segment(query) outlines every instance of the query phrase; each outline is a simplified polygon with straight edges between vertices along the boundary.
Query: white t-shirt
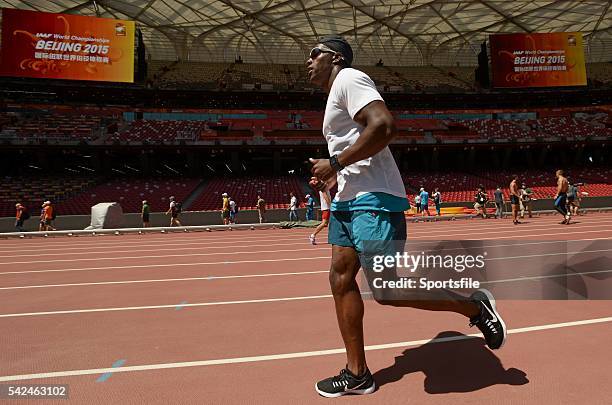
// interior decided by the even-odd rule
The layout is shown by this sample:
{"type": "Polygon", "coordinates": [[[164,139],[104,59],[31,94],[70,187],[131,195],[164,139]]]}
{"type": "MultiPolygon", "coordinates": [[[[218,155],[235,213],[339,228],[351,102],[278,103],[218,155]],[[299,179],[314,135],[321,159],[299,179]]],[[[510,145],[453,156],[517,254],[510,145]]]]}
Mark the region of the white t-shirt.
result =
{"type": "Polygon", "coordinates": [[[235,209],[236,205],[235,201],[231,200],[229,202],[230,211],[235,212],[235,209]]]}
{"type": "Polygon", "coordinates": [[[324,193],[320,191],[319,190],[320,208],[322,210],[329,210],[330,208],[330,204],[328,204],[325,198],[325,195],[328,195],[327,196],[331,202],[331,197],[329,193],[329,191],[327,191],[324,193]]]}
{"type": "Polygon", "coordinates": [[[172,209],[176,206],[176,202],[175,201],[171,201],[169,207],[171,209],[172,209]]]}
{"type": "MultiPolygon", "coordinates": [[[[327,100],[323,124],[323,133],[328,143],[328,148],[330,155],[339,154],[351,145],[356,142],[364,128],[352,119],[363,108],[370,103],[377,100],[384,101],[369,76],[358,70],[351,68],[344,68],[339,72],[334,81],[327,100]]],[[[380,192],[406,198],[405,188],[399,171],[389,148],[385,148],[375,155],[366,159],[353,163],[337,173],[338,191],[335,196],[334,202],[349,201],[367,193],[380,192]]]]}
{"type": "Polygon", "coordinates": [[[294,196],[292,196],[290,202],[290,209],[292,210],[296,210],[297,208],[297,198],[294,196]]]}

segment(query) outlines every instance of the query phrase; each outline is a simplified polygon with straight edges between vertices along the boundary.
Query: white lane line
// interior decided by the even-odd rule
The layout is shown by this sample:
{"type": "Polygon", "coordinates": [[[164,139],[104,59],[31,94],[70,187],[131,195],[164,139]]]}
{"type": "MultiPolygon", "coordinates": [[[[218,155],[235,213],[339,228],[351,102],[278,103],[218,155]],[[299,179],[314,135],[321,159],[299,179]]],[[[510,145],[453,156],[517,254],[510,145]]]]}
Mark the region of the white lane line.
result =
{"type": "MultiPolygon", "coordinates": [[[[179,252],[177,251],[196,250],[224,249],[227,254],[228,246],[204,246],[184,247],[184,244],[173,245],[175,244],[169,244],[164,246],[164,248],[156,247],[149,249],[140,249],[116,250],[108,248],[104,248],[104,250],[94,251],[90,248],[85,252],[68,252],[63,250],[59,253],[45,253],[43,257],[60,256],[66,256],[87,255],[91,256],[97,254],[108,254],[110,249],[112,254],[125,253],[161,252],[166,251],[179,252]]],[[[259,245],[254,245],[248,244],[247,248],[266,247],[289,246],[311,246],[311,242],[307,240],[306,241],[291,243],[270,243],[259,245]]],[[[24,253],[18,255],[0,256],[0,259],[18,257],[23,257],[24,253]]],[[[37,249],[36,254],[41,257],[41,251],[37,249]]],[[[328,243],[318,243],[318,245],[325,245],[328,243]]],[[[194,255],[189,252],[184,255],[194,255]]],[[[4,262],[0,262],[0,264],[7,264],[4,262]]],[[[152,256],[143,256],[146,257],[154,257],[152,256]]],[[[82,259],[74,259],[78,261],[82,259]]],[[[93,261],[97,259],[89,259],[93,261]]],[[[52,250],[57,252],[57,249],[52,250]]]]}
{"type": "Polygon", "coordinates": [[[259,263],[266,262],[298,261],[305,260],[331,259],[329,255],[325,256],[318,256],[294,258],[272,259],[245,260],[239,261],[227,261],[207,262],[185,263],[155,264],[140,265],[118,266],[99,267],[77,268],[61,269],[37,270],[2,272],[0,275],[20,274],[41,273],[68,272],[75,271],[89,271],[100,270],[123,269],[139,269],[146,268],[146,269],[162,267],[173,267],[196,266],[208,265],[231,264],[259,263]]]}
{"type": "Polygon", "coordinates": [[[134,259],[157,259],[175,257],[193,257],[204,256],[227,255],[249,254],[249,255],[269,253],[282,253],[306,251],[325,250],[331,250],[331,246],[319,248],[313,248],[311,245],[309,248],[301,249],[291,249],[251,251],[229,251],[210,253],[198,253],[182,254],[160,255],[132,256],[102,257],[90,258],[68,259],[45,260],[4,262],[0,262],[1,265],[14,264],[25,264],[48,263],[56,263],[90,261],[123,260],[134,259]]]}
{"type": "MultiPolygon", "coordinates": [[[[158,370],[167,369],[178,369],[183,368],[245,363],[255,363],[259,362],[325,356],[345,353],[344,347],[324,350],[253,356],[182,362],[150,364],[111,368],[87,369],[49,372],[30,374],[0,376],[0,382],[17,381],[100,374],[158,370]]],[[[507,330],[508,334],[517,334],[589,325],[602,324],[612,322],[612,317],[605,317],[575,321],[538,325],[507,330]]],[[[416,340],[365,346],[365,351],[372,351],[411,347],[431,343],[440,343],[482,337],[481,333],[440,338],[416,340]]]]}
{"type": "Polygon", "coordinates": [[[146,283],[175,282],[208,280],[251,278],[268,277],[273,277],[316,274],[329,273],[329,270],[322,270],[318,271],[291,272],[281,273],[269,273],[259,274],[235,275],[217,276],[213,275],[205,277],[176,278],[162,279],[135,280],[117,281],[92,282],[84,283],[54,284],[6,287],[0,287],[0,290],[12,290],[23,289],[42,288],[63,287],[82,286],[105,285],[127,284],[146,283]]]}
{"type": "MultiPolygon", "coordinates": [[[[97,248],[101,249],[116,248],[125,248],[133,245],[136,247],[176,246],[195,245],[205,246],[212,245],[235,245],[241,242],[285,242],[291,239],[284,235],[283,237],[273,238],[246,238],[236,239],[224,238],[224,240],[199,240],[195,238],[176,239],[166,237],[166,240],[152,241],[143,240],[139,241],[129,241],[121,242],[117,240],[107,243],[100,243],[101,241],[94,238],[86,241],[74,239],[72,243],[49,243],[42,245],[29,245],[15,244],[9,248],[4,248],[0,247],[0,252],[5,251],[14,252],[16,245],[21,249],[36,249],[36,252],[57,251],[60,247],[64,250],[81,250],[97,248]]],[[[294,240],[307,240],[307,234],[299,237],[292,235],[294,240]]],[[[327,234],[320,234],[322,236],[327,234]]]]}
{"type": "MultiPolygon", "coordinates": [[[[160,279],[136,280],[112,281],[96,282],[78,283],[56,284],[34,285],[4,287],[0,287],[0,290],[15,290],[41,288],[85,286],[128,284],[149,283],[172,282],[197,281],[206,281],[222,279],[238,279],[268,277],[276,277],[300,275],[325,274],[329,273],[329,270],[319,270],[317,271],[291,272],[281,273],[268,273],[258,274],[236,275],[197,277],[160,279]]],[[[596,271],[564,273],[560,274],[540,276],[522,276],[518,278],[487,281],[480,282],[480,284],[491,284],[504,282],[508,282],[532,280],[594,274],[605,273],[612,272],[612,269],[596,271]]]]}
{"type": "MultiPolygon", "coordinates": [[[[24,313],[0,314],[0,318],[20,317],[31,316],[55,315],[81,313],[106,312],[157,309],[169,308],[176,307],[176,303],[167,305],[147,306],[122,307],[100,308],[36,312],[24,313]]],[[[309,300],[325,298],[332,298],[329,293],[324,295],[274,298],[227,301],[215,301],[199,303],[185,304],[184,307],[194,306],[192,307],[261,303],[290,301],[309,300]]],[[[552,275],[524,276],[519,278],[484,281],[480,283],[489,285],[498,283],[526,281],[553,278],[557,278],[592,274],[612,272],[612,270],[602,270],[600,271],[595,271],[576,273],[563,273],[552,275]]],[[[268,275],[255,275],[251,276],[247,275],[235,276],[213,277],[213,280],[219,278],[237,278],[264,277],[268,275]]],[[[295,275],[306,274],[326,273],[329,271],[313,271],[315,272],[294,273],[295,275]]],[[[271,274],[268,276],[281,276],[286,274],[278,273],[280,274],[271,274]]],[[[371,295],[371,292],[362,292],[363,296],[371,295]]],[[[200,279],[207,279],[206,277],[200,279]]]]}
{"type": "Polygon", "coordinates": [[[233,233],[229,231],[222,235],[224,241],[215,240],[222,236],[218,233],[198,232],[193,233],[191,237],[184,237],[184,232],[168,233],[161,237],[157,238],[150,238],[151,235],[123,235],[119,237],[112,235],[92,237],[93,236],[86,236],[72,237],[69,242],[63,239],[47,239],[44,244],[37,241],[28,244],[29,240],[14,239],[6,241],[0,240],[0,251],[8,250],[13,251],[15,245],[25,248],[36,248],[49,249],[53,247],[66,247],[70,248],[79,243],[88,244],[92,246],[110,246],[119,247],[128,245],[157,244],[164,245],[171,242],[184,242],[199,241],[199,243],[209,243],[213,244],[230,243],[234,243],[242,241],[264,241],[268,240],[281,241],[287,240],[288,236],[298,238],[306,237],[313,231],[305,231],[302,233],[281,234],[281,230],[275,230],[280,233],[252,236],[245,235],[232,237],[233,233]],[[7,242],[12,242],[10,247],[6,247],[7,242]],[[130,240],[121,240],[129,237],[130,240]],[[137,238],[142,238],[139,240],[133,240],[137,238]]]}
{"type": "MultiPolygon", "coordinates": [[[[175,304],[148,306],[122,307],[101,308],[73,310],[53,311],[24,313],[0,314],[0,318],[8,318],[66,314],[104,312],[127,311],[153,309],[176,308],[176,302],[175,304]]],[[[326,298],[332,298],[331,294],[325,295],[306,296],[296,297],[289,297],[262,299],[227,301],[217,301],[187,304],[183,305],[183,308],[190,307],[200,307],[224,305],[249,304],[256,303],[281,302],[288,301],[311,300],[326,298]]]]}

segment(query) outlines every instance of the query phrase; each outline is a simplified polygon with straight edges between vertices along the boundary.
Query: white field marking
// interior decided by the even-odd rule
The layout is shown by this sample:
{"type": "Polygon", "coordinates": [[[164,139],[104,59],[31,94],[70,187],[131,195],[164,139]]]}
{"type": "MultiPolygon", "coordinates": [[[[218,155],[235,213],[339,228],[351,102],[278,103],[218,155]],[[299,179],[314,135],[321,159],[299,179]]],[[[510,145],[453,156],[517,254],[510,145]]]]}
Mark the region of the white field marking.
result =
{"type": "MultiPolygon", "coordinates": [[[[31,244],[22,243],[21,239],[15,239],[19,245],[13,243],[10,247],[2,246],[2,241],[0,241],[0,251],[14,251],[15,246],[28,249],[55,250],[59,247],[64,247],[67,249],[78,249],[96,247],[125,247],[130,245],[145,246],[155,246],[160,245],[165,246],[169,244],[189,244],[193,243],[200,244],[236,244],[236,242],[249,241],[259,242],[276,241],[286,241],[289,235],[261,235],[256,237],[230,238],[223,237],[223,241],[215,240],[210,237],[198,239],[196,236],[209,236],[208,232],[198,232],[204,235],[195,234],[190,238],[181,238],[185,234],[166,234],[163,238],[159,238],[152,240],[145,239],[139,240],[120,241],[115,235],[109,235],[109,240],[102,240],[102,237],[83,237],[73,238],[71,242],[49,240],[44,244],[39,243],[31,244]],[[175,236],[178,238],[172,238],[168,236],[175,236]],[[79,243],[79,247],[74,246],[79,243]]],[[[308,237],[308,232],[298,238],[308,237]]],[[[296,236],[295,234],[290,236],[296,236]]]]}
{"type": "MultiPolygon", "coordinates": [[[[5,272],[0,272],[0,275],[17,274],[42,273],[64,272],[75,271],[86,271],[114,269],[148,268],[159,267],[188,266],[205,265],[228,264],[253,263],[264,262],[291,261],[321,259],[329,259],[331,256],[318,256],[316,257],[295,258],[279,259],[265,259],[257,260],[235,261],[204,262],[190,263],[160,264],[141,265],[119,266],[97,267],[60,269],[40,270],[17,271],[5,272]]],[[[545,256],[552,255],[550,254],[544,254],[541,255],[509,257],[510,259],[519,258],[545,256]]],[[[598,251],[585,251],[583,252],[564,252],[558,254],[568,254],[594,252],[598,251]]],[[[505,259],[504,256],[500,258],[495,258],[498,260],[505,259]]]]}
{"type": "MultiPolygon", "coordinates": [[[[0,314],[0,318],[29,317],[35,316],[67,314],[105,312],[128,311],[155,309],[176,308],[177,304],[162,305],[125,307],[96,308],[92,309],[69,310],[40,312],[22,313],[0,314]]],[[[217,301],[197,303],[188,303],[183,305],[183,308],[190,307],[200,307],[224,305],[230,305],[275,302],[311,300],[326,298],[332,298],[330,293],[325,295],[306,296],[294,297],[289,297],[262,299],[227,301],[217,301]]]]}
{"type": "MultiPolygon", "coordinates": [[[[109,312],[171,308],[175,308],[176,304],[148,306],[118,307],[68,310],[22,313],[0,314],[0,318],[36,316],[102,312],[109,312]]],[[[289,297],[258,299],[226,301],[215,301],[189,304],[185,304],[184,307],[197,307],[208,306],[231,305],[260,303],[289,301],[310,300],[326,298],[332,298],[332,294],[324,294],[324,295],[289,297]]],[[[611,270],[598,271],[568,274],[562,273],[554,275],[539,276],[528,276],[512,279],[504,279],[487,281],[481,283],[489,284],[536,280],[540,279],[566,277],[573,275],[583,275],[610,272],[611,270]]],[[[227,276],[224,278],[247,278],[250,276],[246,275],[244,276],[227,276]]],[[[371,295],[371,292],[363,292],[361,296],[371,295]]],[[[309,272],[309,274],[316,273],[322,273],[328,271],[319,271],[315,272],[309,272]]]]}
{"type": "MultiPolygon", "coordinates": [[[[140,280],[111,281],[99,282],[56,284],[37,285],[4,287],[0,287],[0,290],[14,290],[40,288],[69,287],[80,286],[110,285],[123,284],[151,283],[168,282],[199,281],[204,280],[209,281],[221,279],[237,279],[267,277],[277,277],[299,275],[328,274],[330,270],[319,270],[317,271],[291,272],[283,273],[268,273],[258,274],[236,275],[216,276],[181,278],[160,279],[140,280]]],[[[566,273],[541,276],[522,276],[518,278],[486,281],[481,281],[480,284],[492,284],[506,282],[533,280],[551,278],[566,277],[582,275],[586,275],[612,272],[612,269],[608,270],[604,270],[584,272],[566,273]]]]}
{"type": "MultiPolygon", "coordinates": [[[[520,225],[512,230],[498,228],[494,231],[480,232],[479,229],[476,235],[474,232],[462,233],[445,233],[438,235],[432,235],[428,233],[423,236],[418,236],[418,239],[429,239],[433,238],[445,241],[444,236],[450,236],[455,237],[459,236],[478,237],[479,240],[482,235],[495,235],[495,239],[516,239],[517,235],[521,237],[528,237],[531,235],[539,237],[543,236],[566,235],[576,233],[574,232],[566,232],[563,230],[568,230],[567,225],[558,225],[564,227],[557,232],[544,234],[535,232],[532,231],[547,231],[551,229],[551,225],[536,229],[531,229],[525,233],[524,229],[519,229],[520,225]],[[512,235],[510,236],[500,236],[502,235],[512,235]]],[[[604,228],[602,229],[589,232],[600,232],[609,231],[612,236],[612,232],[608,230],[611,228],[598,224],[581,226],[579,230],[595,228],[604,228]]],[[[582,231],[578,231],[578,233],[582,233],[582,231]]]]}
{"type": "MultiPolygon", "coordinates": [[[[342,354],[346,352],[344,348],[322,350],[242,357],[195,361],[168,363],[164,363],[108,368],[72,370],[18,375],[0,376],[0,382],[29,380],[101,374],[108,373],[115,373],[187,368],[230,364],[253,363],[268,361],[315,357],[342,354]]],[[[417,340],[364,346],[366,351],[382,350],[417,346],[429,343],[441,343],[482,337],[481,333],[440,338],[417,340]]],[[[573,327],[579,326],[600,324],[612,322],[612,317],[590,319],[541,325],[510,329],[506,332],[509,334],[516,334],[573,327]]]]}
{"type": "Polygon", "coordinates": [[[292,261],[307,260],[330,259],[330,256],[317,256],[313,257],[290,258],[280,259],[264,259],[254,260],[232,261],[205,262],[189,263],[156,264],[144,265],[117,266],[101,267],[79,268],[62,269],[38,270],[3,272],[0,275],[17,274],[42,273],[64,272],[77,271],[109,270],[112,269],[133,269],[140,268],[167,267],[197,266],[204,265],[233,264],[254,263],[273,262],[292,261]]]}
{"type": "Polygon", "coordinates": [[[116,281],[93,282],[81,283],[55,284],[22,286],[8,287],[0,287],[0,290],[8,290],[23,289],[40,288],[63,287],[81,286],[104,285],[126,284],[145,283],[174,282],[207,280],[230,279],[269,277],[304,275],[327,273],[329,273],[329,270],[319,270],[317,271],[291,272],[281,273],[248,274],[246,275],[232,275],[218,276],[212,275],[204,277],[175,278],[163,279],[134,280],[116,281]]]}
{"type": "MultiPolygon", "coordinates": [[[[157,243],[164,246],[170,246],[184,242],[183,244],[191,244],[188,242],[193,242],[199,244],[235,244],[242,241],[254,241],[258,242],[271,241],[287,241],[288,237],[298,236],[297,232],[290,235],[279,235],[279,238],[269,239],[272,235],[248,236],[232,238],[233,234],[224,235],[224,241],[209,241],[203,240],[199,242],[194,242],[195,236],[191,238],[174,239],[168,238],[171,234],[155,239],[145,239],[138,241],[132,241],[118,242],[116,239],[112,240],[105,240],[92,238],[84,239],[85,238],[76,239],[71,242],[56,242],[50,241],[45,244],[27,244],[20,240],[18,242],[20,247],[29,248],[40,248],[43,250],[57,250],[56,247],[65,246],[69,249],[91,249],[92,247],[125,247],[128,245],[149,246],[147,243],[154,242],[150,246],[154,246],[157,243]],[[91,242],[87,246],[81,247],[73,247],[77,242],[91,242]]],[[[455,229],[460,227],[461,232],[470,231],[479,231],[491,229],[500,232],[499,224],[488,226],[485,224],[475,227],[467,228],[463,225],[474,225],[469,223],[459,222],[461,223],[452,223],[455,229]]],[[[549,229],[551,224],[523,224],[518,228],[522,232],[527,229],[540,228],[549,229]]],[[[422,230],[411,231],[409,228],[409,236],[432,235],[432,231],[422,230]]],[[[612,221],[598,220],[589,221],[581,220],[579,225],[590,224],[604,225],[612,221]]],[[[7,251],[14,252],[16,244],[13,244],[9,247],[3,247],[0,240],[0,251],[7,251]]],[[[455,234],[440,230],[440,236],[451,236],[455,234]]],[[[506,228],[501,231],[501,233],[515,232],[514,228],[510,229],[506,228]]],[[[203,232],[198,232],[207,236],[210,234],[203,232]]],[[[299,239],[304,236],[300,233],[299,239]]],[[[303,234],[308,235],[309,231],[303,234]]],[[[466,233],[460,233],[459,235],[463,235],[466,233]]],[[[178,232],[175,236],[179,236],[178,232]]],[[[181,233],[180,236],[185,235],[181,233]]]]}
{"type": "MultiPolygon", "coordinates": [[[[106,247],[99,251],[93,251],[92,248],[87,248],[87,252],[66,252],[63,248],[60,253],[45,253],[43,257],[58,256],[90,255],[95,254],[108,254],[111,249],[112,254],[123,253],[161,252],[162,251],[171,251],[200,250],[198,251],[213,249],[228,249],[228,246],[202,247],[181,247],[186,244],[169,244],[164,246],[164,248],[156,247],[149,249],[116,250],[106,247]],[[177,246],[175,247],[168,247],[170,246],[177,246]]],[[[311,245],[310,241],[306,240],[302,242],[288,243],[271,243],[260,245],[253,245],[249,244],[247,247],[265,247],[282,246],[311,245]]],[[[0,256],[0,259],[15,257],[24,257],[23,253],[19,255],[0,256]]],[[[40,254],[41,250],[36,249],[36,255],[40,254]]],[[[325,245],[328,243],[320,243],[317,245],[325,245]]],[[[57,249],[51,250],[57,252],[57,249]]],[[[26,254],[31,254],[31,252],[27,252],[26,254]]],[[[4,264],[2,261],[0,264],[4,264]]]]}
{"type": "MultiPolygon", "coordinates": [[[[315,250],[311,247],[303,249],[273,250],[263,251],[228,251],[212,253],[200,253],[182,254],[137,256],[100,257],[94,258],[64,259],[27,261],[15,262],[1,262],[0,265],[15,264],[24,264],[47,263],[72,262],[91,261],[123,260],[134,259],[152,259],[176,257],[189,257],[204,256],[227,255],[249,254],[249,255],[269,253],[281,253],[307,251],[311,251],[315,250]]],[[[323,247],[316,250],[331,250],[331,247],[323,247]]]]}

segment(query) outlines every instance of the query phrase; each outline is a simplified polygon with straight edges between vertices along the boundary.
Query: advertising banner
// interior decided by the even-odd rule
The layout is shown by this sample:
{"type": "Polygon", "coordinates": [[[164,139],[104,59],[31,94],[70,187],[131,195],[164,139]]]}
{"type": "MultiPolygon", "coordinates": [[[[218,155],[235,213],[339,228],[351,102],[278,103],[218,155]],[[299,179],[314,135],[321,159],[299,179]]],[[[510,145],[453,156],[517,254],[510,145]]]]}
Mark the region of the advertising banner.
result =
{"type": "Polygon", "coordinates": [[[57,14],[4,8],[2,12],[2,47],[0,57],[0,75],[7,76],[42,78],[123,82],[134,82],[134,43],[135,23],[131,21],[117,20],[66,14],[57,14]]]}
{"type": "Polygon", "coordinates": [[[522,87],[544,87],[577,86],[586,85],[586,73],[582,34],[578,32],[569,32],[565,33],[523,33],[490,35],[491,60],[493,79],[493,87],[517,88],[522,87]]]}

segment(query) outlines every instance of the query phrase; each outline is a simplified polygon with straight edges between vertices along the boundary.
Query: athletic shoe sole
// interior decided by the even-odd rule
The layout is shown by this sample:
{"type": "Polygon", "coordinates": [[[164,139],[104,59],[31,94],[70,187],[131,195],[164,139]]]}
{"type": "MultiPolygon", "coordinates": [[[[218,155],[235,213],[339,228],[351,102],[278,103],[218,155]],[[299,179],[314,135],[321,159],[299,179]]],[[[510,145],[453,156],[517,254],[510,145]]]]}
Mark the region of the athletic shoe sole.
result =
{"type": "Polygon", "coordinates": [[[503,339],[501,344],[498,349],[504,346],[505,343],[507,338],[507,329],[505,324],[502,318],[499,314],[496,309],[496,303],[494,298],[490,291],[489,291],[485,289],[481,289],[478,291],[480,291],[486,295],[489,302],[492,308],[491,308],[494,314],[495,315],[502,326],[503,332],[503,339]]]}
{"type": "Polygon", "coordinates": [[[336,393],[329,393],[322,391],[318,389],[317,383],[315,383],[315,389],[319,395],[328,398],[335,398],[346,395],[365,395],[373,393],[376,389],[376,385],[374,381],[371,386],[367,388],[363,389],[352,390],[348,390],[336,393]]]}

